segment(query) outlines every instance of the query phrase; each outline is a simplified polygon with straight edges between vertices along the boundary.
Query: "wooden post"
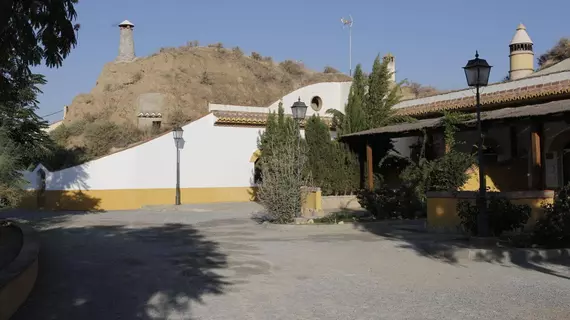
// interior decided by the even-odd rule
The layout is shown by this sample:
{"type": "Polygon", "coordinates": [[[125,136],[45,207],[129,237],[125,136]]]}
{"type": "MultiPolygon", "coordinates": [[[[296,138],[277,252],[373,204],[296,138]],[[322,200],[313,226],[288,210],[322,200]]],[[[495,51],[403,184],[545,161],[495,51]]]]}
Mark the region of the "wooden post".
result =
{"type": "Polygon", "coordinates": [[[374,182],[373,163],[373,159],[372,148],[369,142],[367,142],[366,147],[366,152],[367,172],[367,184],[368,190],[372,191],[374,187],[374,182]]]}
{"type": "Polygon", "coordinates": [[[359,171],[359,177],[360,175],[359,183],[360,189],[365,189],[366,187],[366,177],[365,179],[366,173],[366,161],[365,157],[366,157],[364,149],[364,145],[359,145],[358,148],[359,171]]]}
{"type": "Polygon", "coordinates": [[[531,173],[532,189],[537,190],[542,190],[544,186],[543,185],[543,180],[542,151],[542,124],[534,122],[531,126],[531,173]]]}

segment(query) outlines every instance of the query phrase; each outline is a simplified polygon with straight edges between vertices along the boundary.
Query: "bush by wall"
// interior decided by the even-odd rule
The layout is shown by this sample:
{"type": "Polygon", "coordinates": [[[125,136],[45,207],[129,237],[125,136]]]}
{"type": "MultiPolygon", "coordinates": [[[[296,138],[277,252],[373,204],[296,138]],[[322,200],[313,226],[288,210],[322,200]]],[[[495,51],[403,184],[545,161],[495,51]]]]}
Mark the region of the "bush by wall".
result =
{"type": "MultiPolygon", "coordinates": [[[[527,222],[531,213],[531,208],[527,205],[519,205],[511,203],[509,200],[490,195],[487,201],[487,211],[489,219],[489,227],[492,235],[499,236],[506,231],[512,231],[523,227],[527,222]]],[[[461,222],[464,231],[472,235],[478,235],[478,226],[477,219],[479,211],[477,205],[468,201],[459,201],[457,205],[457,212],[461,222]]]]}
{"type": "Polygon", "coordinates": [[[367,190],[360,190],[357,194],[357,198],[361,206],[371,213],[375,218],[380,220],[391,219],[412,219],[420,217],[422,212],[424,212],[422,203],[415,197],[414,190],[404,186],[394,189],[382,185],[373,191],[367,190]]]}
{"type": "Polygon", "coordinates": [[[308,164],[307,168],[316,186],[321,188],[323,195],[344,195],[351,194],[357,191],[359,186],[359,164],[356,155],[342,142],[331,140],[329,127],[318,116],[314,115],[306,121],[305,134],[307,148],[308,164]]]}
{"type": "Polygon", "coordinates": [[[543,207],[545,211],[545,215],[536,223],[533,233],[533,241],[534,243],[550,247],[565,247],[570,246],[570,185],[567,185],[559,190],[555,196],[553,204],[545,204],[543,207]]]}

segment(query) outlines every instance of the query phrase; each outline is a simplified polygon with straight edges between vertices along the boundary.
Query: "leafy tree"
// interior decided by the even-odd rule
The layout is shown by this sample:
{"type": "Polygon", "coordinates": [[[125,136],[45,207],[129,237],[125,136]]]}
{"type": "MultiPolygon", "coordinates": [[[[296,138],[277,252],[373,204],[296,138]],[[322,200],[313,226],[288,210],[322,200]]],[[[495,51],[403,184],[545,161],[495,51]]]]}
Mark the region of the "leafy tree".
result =
{"type": "Polygon", "coordinates": [[[76,44],[76,36],[75,32],[79,29],[79,25],[73,23],[77,16],[74,6],[79,0],[14,0],[12,1],[2,1],[0,5],[0,89],[3,98],[9,93],[17,92],[17,88],[21,87],[20,81],[31,76],[30,66],[36,66],[44,62],[49,67],[59,67],[76,44]]]}
{"type": "MultiPolygon", "coordinates": [[[[8,152],[0,164],[0,171],[4,171],[2,183],[13,189],[18,187],[18,178],[7,178],[6,174],[11,173],[11,177],[18,177],[18,170],[35,162],[52,144],[43,129],[48,125],[36,115],[38,87],[46,82],[43,76],[31,73],[30,67],[44,63],[49,67],[59,67],[76,44],[76,32],[80,26],[72,24],[76,17],[75,5],[77,0],[14,0],[0,2],[0,129],[3,133],[0,143],[11,152],[17,152],[18,157],[11,157],[8,152]]],[[[4,197],[10,193],[4,190],[4,197]]]]}
{"type": "Polygon", "coordinates": [[[17,204],[21,197],[22,193],[20,188],[23,184],[22,176],[19,171],[13,169],[18,167],[21,162],[20,157],[21,151],[10,138],[6,130],[0,129],[0,207],[4,207],[8,205],[13,205],[17,204]]]}

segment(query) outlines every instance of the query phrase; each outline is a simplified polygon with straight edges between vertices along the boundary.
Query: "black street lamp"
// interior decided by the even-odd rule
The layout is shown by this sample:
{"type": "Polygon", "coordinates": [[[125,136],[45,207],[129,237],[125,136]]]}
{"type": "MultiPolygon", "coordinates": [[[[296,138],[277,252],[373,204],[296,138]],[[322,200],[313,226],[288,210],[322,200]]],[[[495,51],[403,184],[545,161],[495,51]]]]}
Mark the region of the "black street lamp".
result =
{"type": "Polygon", "coordinates": [[[176,188],[175,205],[179,205],[181,204],[180,193],[180,148],[183,138],[183,130],[180,126],[175,126],[172,131],[177,153],[176,172],[176,188]]]}
{"type": "Polygon", "coordinates": [[[491,68],[492,68],[485,59],[480,59],[477,50],[476,52],[475,59],[469,60],[464,69],[468,85],[476,88],[476,102],[477,128],[479,137],[478,142],[479,185],[479,192],[477,202],[479,209],[478,220],[477,218],[479,236],[489,236],[489,229],[486,196],[486,183],[484,166],[483,145],[483,135],[481,121],[480,86],[487,86],[491,68]]]}
{"type": "Polygon", "coordinates": [[[297,147],[298,155],[298,163],[297,174],[298,184],[301,180],[301,173],[300,152],[301,154],[300,147],[300,135],[301,137],[300,127],[301,121],[305,119],[306,113],[308,107],[305,103],[301,101],[300,96],[298,101],[294,102],[291,107],[293,119],[295,119],[297,123],[298,135],[298,143],[297,147]]]}

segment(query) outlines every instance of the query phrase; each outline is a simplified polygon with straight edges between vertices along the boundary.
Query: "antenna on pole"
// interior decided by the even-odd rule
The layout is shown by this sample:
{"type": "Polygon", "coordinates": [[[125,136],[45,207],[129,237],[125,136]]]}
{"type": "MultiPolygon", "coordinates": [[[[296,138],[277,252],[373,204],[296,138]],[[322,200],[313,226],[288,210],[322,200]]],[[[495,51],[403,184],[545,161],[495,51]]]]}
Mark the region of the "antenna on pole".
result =
{"type": "Polygon", "coordinates": [[[352,33],[353,19],[351,15],[349,15],[349,19],[341,18],[341,22],[343,25],[343,29],[348,26],[349,32],[349,76],[352,76],[352,33]]]}

